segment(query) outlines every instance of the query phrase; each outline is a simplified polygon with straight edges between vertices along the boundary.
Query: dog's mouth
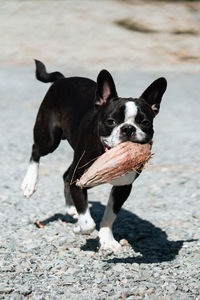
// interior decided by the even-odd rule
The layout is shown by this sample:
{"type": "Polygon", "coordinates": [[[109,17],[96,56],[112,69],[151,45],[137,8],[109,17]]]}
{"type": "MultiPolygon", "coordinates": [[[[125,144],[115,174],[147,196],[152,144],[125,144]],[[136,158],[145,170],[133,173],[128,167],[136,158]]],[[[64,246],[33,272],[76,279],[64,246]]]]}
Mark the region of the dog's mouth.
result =
{"type": "Polygon", "coordinates": [[[103,141],[102,142],[104,148],[104,152],[106,152],[113,148],[119,144],[124,142],[126,142],[122,140],[120,141],[114,145],[111,146],[106,143],[107,142],[103,141]]]}
{"type": "Polygon", "coordinates": [[[113,148],[114,147],[121,143],[128,142],[128,141],[131,142],[136,143],[143,144],[149,141],[149,139],[145,139],[141,141],[136,138],[132,138],[134,137],[130,138],[120,138],[122,139],[118,141],[118,143],[110,145],[109,146],[109,142],[105,139],[101,139],[102,144],[103,146],[104,152],[106,152],[113,148]]]}
{"type": "Polygon", "coordinates": [[[140,141],[136,139],[132,140],[128,139],[130,140],[125,139],[127,140],[122,140],[118,143],[116,145],[110,146],[104,141],[102,141],[103,146],[104,150],[104,152],[106,152],[113,148],[114,147],[121,143],[130,141],[131,142],[135,143],[144,144],[152,141],[153,140],[149,138],[149,139],[147,138],[145,139],[141,141],[140,141]]]}
{"type": "Polygon", "coordinates": [[[105,152],[109,151],[112,147],[111,147],[105,143],[104,143],[103,147],[104,145],[104,150],[105,152]]]}

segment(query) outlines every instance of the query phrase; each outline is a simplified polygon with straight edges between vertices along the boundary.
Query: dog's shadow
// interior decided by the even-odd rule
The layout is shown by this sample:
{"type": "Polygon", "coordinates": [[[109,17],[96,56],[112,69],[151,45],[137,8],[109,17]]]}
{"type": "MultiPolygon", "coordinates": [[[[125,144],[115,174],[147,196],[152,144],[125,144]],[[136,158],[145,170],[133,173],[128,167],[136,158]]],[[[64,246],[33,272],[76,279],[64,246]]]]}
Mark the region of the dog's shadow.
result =
{"type": "MultiPolygon", "coordinates": [[[[112,258],[107,260],[107,262],[114,263],[158,263],[166,261],[172,261],[178,254],[184,242],[189,242],[195,240],[186,240],[172,241],[168,240],[166,232],[155,226],[150,222],[142,219],[137,216],[131,212],[126,210],[122,208],[114,224],[113,228],[113,232],[116,240],[126,239],[135,252],[140,255],[120,258],[118,257],[112,258]]],[[[106,207],[99,202],[90,202],[92,205],[90,209],[92,216],[96,223],[98,231],[105,208],[106,207]]],[[[98,246],[98,239],[87,239],[85,245],[81,249],[86,251],[91,250],[96,251],[98,246]]]]}
{"type": "MultiPolygon", "coordinates": [[[[151,222],[143,220],[134,214],[122,208],[114,224],[113,228],[113,232],[116,240],[126,239],[135,252],[139,254],[139,255],[120,258],[116,257],[107,260],[107,262],[112,263],[158,263],[166,261],[172,261],[178,254],[184,242],[190,242],[195,240],[186,240],[172,241],[168,240],[166,232],[157,227],[154,226],[151,222]]],[[[99,202],[90,202],[91,206],[90,208],[91,214],[97,226],[97,230],[99,230],[99,227],[105,208],[106,207],[99,202]]],[[[67,215],[59,214],[55,214],[55,215],[41,222],[42,225],[46,225],[47,223],[55,221],[59,219],[65,222],[75,223],[76,221],[71,217],[67,215]]],[[[99,245],[98,239],[86,238],[86,244],[81,247],[82,250],[87,251],[98,251],[99,245]]]]}
{"type": "Polygon", "coordinates": [[[52,222],[54,222],[60,220],[63,222],[68,223],[76,223],[76,220],[69,215],[68,214],[64,215],[60,213],[58,213],[44,220],[39,222],[40,223],[36,222],[34,223],[36,227],[40,228],[52,222]]]}

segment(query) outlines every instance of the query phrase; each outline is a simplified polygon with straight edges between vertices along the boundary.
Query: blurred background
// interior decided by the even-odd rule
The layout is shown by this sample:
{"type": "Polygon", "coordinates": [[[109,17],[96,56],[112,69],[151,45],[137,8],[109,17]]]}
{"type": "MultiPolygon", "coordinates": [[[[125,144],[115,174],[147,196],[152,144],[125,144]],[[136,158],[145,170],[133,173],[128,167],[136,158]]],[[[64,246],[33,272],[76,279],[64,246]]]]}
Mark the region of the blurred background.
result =
{"type": "Polygon", "coordinates": [[[52,66],[57,66],[68,72],[92,71],[96,72],[105,67],[113,71],[125,71],[135,69],[150,71],[154,70],[158,71],[185,71],[192,72],[200,70],[200,1],[159,1],[125,0],[102,1],[94,0],[72,1],[68,0],[48,1],[13,0],[8,1],[1,1],[1,7],[0,18],[1,22],[0,31],[1,40],[0,51],[0,66],[28,66],[33,64],[32,58],[38,58],[52,66]]]}

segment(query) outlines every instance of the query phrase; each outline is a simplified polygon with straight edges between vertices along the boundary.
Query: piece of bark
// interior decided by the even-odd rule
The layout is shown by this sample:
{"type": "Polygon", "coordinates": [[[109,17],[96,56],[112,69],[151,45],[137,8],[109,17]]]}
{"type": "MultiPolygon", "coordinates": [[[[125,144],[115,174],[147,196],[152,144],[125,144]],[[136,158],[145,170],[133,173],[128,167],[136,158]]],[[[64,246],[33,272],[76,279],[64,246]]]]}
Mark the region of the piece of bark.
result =
{"type": "Polygon", "coordinates": [[[151,148],[152,144],[140,144],[129,142],[124,142],[112,148],[99,157],[81,177],[75,184],[81,188],[89,187],[93,187],[104,183],[108,183],[118,178],[123,175],[127,174],[133,171],[138,171],[142,169],[147,161],[151,158],[151,148]]]}

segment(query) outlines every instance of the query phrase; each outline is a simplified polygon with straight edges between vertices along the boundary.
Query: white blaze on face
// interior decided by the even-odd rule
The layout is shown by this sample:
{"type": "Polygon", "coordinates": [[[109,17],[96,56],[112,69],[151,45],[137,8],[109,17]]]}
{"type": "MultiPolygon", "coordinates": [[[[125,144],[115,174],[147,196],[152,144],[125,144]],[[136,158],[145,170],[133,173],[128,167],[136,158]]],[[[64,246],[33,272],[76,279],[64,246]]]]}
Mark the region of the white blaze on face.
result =
{"type": "Polygon", "coordinates": [[[117,126],[113,129],[110,136],[105,137],[101,137],[102,142],[112,148],[121,142],[121,128],[125,125],[127,124],[132,125],[136,128],[136,131],[134,139],[135,142],[141,142],[146,136],[146,135],[140,128],[135,121],[136,116],[138,112],[138,109],[134,101],[129,101],[125,103],[124,120],[124,122],[117,126]]]}
{"type": "Polygon", "coordinates": [[[138,109],[135,103],[131,101],[127,102],[126,101],[125,108],[125,116],[124,123],[128,123],[129,124],[134,125],[135,120],[138,110],[138,109]]]}
{"type": "Polygon", "coordinates": [[[130,101],[125,104],[125,117],[124,124],[122,124],[122,126],[126,124],[128,124],[133,125],[136,129],[136,141],[140,142],[141,141],[146,137],[146,135],[140,128],[135,121],[136,116],[138,112],[138,109],[135,103],[131,101],[130,101]]]}

